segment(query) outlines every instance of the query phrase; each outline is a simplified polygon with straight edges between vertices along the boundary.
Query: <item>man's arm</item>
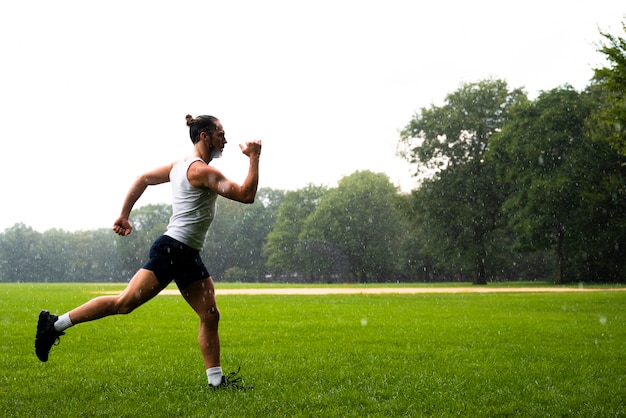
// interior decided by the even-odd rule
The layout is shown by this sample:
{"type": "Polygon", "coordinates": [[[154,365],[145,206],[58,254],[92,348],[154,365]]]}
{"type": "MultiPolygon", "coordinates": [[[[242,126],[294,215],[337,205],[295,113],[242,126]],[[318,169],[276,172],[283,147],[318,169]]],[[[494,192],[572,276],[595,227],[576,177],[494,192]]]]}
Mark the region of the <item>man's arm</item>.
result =
{"type": "Polygon", "coordinates": [[[161,184],[169,181],[169,174],[173,165],[171,164],[151,170],[137,177],[131,186],[124,200],[120,215],[114,223],[113,230],[119,235],[126,236],[132,232],[132,226],[129,221],[130,213],[134,205],[141,196],[148,186],[161,184]]]}
{"type": "Polygon", "coordinates": [[[212,167],[199,164],[191,165],[188,175],[191,183],[196,186],[200,186],[208,188],[229,199],[244,203],[253,203],[255,199],[258,186],[259,174],[259,164],[261,149],[261,141],[253,141],[245,143],[247,145],[240,145],[242,152],[249,157],[249,169],[245,180],[240,184],[228,179],[218,170],[212,167]]]}

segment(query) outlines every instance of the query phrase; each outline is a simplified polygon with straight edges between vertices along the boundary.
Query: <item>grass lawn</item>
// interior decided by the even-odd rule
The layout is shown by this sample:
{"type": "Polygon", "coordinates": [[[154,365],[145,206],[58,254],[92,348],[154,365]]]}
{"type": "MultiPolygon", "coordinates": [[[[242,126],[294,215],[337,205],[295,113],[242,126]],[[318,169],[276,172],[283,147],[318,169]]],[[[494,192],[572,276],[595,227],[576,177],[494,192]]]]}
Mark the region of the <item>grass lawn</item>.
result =
{"type": "Polygon", "coordinates": [[[626,416],[626,292],[611,291],[551,293],[477,293],[396,295],[262,296],[218,295],[221,312],[222,366],[227,373],[240,367],[246,383],[254,386],[253,391],[209,391],[197,342],[197,318],[180,296],[159,296],[130,315],[111,317],[69,329],[46,363],[38,362],[33,347],[37,316],[42,307],[60,314],[93,297],[95,292],[121,288],[109,285],[67,284],[0,284],[0,367],[0,410],[7,416],[32,417],[125,416],[173,417],[220,417],[473,416],[570,416],[593,417],[626,416]]]}

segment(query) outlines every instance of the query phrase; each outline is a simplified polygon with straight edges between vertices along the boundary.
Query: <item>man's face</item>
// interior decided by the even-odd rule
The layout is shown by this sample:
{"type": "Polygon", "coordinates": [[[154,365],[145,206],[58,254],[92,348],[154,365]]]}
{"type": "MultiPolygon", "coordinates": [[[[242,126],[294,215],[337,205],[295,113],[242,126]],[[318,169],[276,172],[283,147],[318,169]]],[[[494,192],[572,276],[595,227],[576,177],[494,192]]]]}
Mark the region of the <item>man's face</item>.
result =
{"type": "Polygon", "coordinates": [[[225,132],[220,122],[218,121],[214,124],[216,125],[216,129],[211,132],[211,136],[212,144],[221,146],[219,148],[223,148],[226,143],[227,143],[225,135],[225,132]]]}
{"type": "Polygon", "coordinates": [[[227,141],[225,136],[225,132],[220,122],[216,120],[216,129],[211,132],[210,137],[210,141],[212,158],[220,158],[227,141]]]}

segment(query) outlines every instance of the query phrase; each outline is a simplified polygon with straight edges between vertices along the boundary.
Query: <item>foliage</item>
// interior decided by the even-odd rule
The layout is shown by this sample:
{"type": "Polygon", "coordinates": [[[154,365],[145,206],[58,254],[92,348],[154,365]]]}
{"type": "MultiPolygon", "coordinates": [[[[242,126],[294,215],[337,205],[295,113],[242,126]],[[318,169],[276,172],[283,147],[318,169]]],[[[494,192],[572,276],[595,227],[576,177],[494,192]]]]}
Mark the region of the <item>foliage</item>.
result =
{"type": "Polygon", "coordinates": [[[435,258],[439,266],[444,265],[462,276],[469,275],[474,277],[474,283],[485,284],[493,252],[501,248],[501,241],[497,241],[495,234],[502,197],[502,192],[495,180],[495,168],[484,158],[490,139],[509,120],[511,107],[527,100],[521,89],[509,91],[507,83],[501,80],[485,80],[475,83],[468,83],[446,97],[445,104],[440,107],[423,108],[408,124],[401,133],[401,141],[409,151],[404,155],[408,160],[417,164],[416,175],[425,170],[436,170],[432,177],[424,182],[421,188],[413,195],[416,201],[414,218],[423,241],[422,252],[435,258]]]}
{"type": "Polygon", "coordinates": [[[626,292],[595,291],[591,292],[385,295],[273,296],[218,296],[221,318],[222,366],[227,373],[240,367],[245,382],[255,387],[249,391],[209,391],[197,343],[197,317],[180,296],[159,296],[131,314],[71,327],[52,350],[48,363],[39,363],[32,351],[37,312],[43,307],[60,313],[104,291],[120,290],[120,286],[39,284],[1,284],[0,289],[0,329],[5,338],[0,342],[1,385],[0,408],[15,417],[66,416],[230,417],[281,416],[355,417],[370,416],[625,416],[623,392],[626,369],[626,292]]]}
{"type": "Polygon", "coordinates": [[[586,94],[580,94],[567,85],[541,94],[537,100],[518,106],[514,112],[514,116],[492,143],[490,155],[499,168],[502,182],[506,184],[510,194],[503,206],[516,237],[516,245],[523,250],[555,249],[559,262],[558,282],[563,282],[566,278],[584,280],[599,280],[598,273],[605,279],[618,278],[624,266],[624,234],[614,230],[624,223],[624,200],[619,185],[620,180],[618,156],[602,142],[594,142],[584,135],[585,126],[594,104],[586,94]]]}
{"type": "Polygon", "coordinates": [[[464,181],[457,176],[444,171],[434,180],[426,180],[421,188],[413,192],[413,218],[417,236],[421,238],[419,252],[430,257],[425,267],[445,280],[453,278],[464,281],[472,280],[476,283],[482,283],[480,279],[501,280],[523,278],[518,265],[518,255],[511,248],[509,235],[498,226],[500,197],[487,195],[498,190],[493,187],[485,187],[482,197],[486,199],[486,203],[477,201],[477,184],[481,178],[471,174],[471,164],[457,171],[468,171],[464,181]]]}
{"type": "Polygon", "coordinates": [[[162,204],[154,204],[140,207],[133,210],[130,217],[130,221],[134,228],[132,233],[125,237],[121,237],[117,236],[115,246],[119,259],[120,269],[117,273],[118,277],[123,280],[129,280],[134,274],[147,260],[150,247],[154,240],[162,234],[165,230],[172,213],[171,205],[162,204]]]}
{"type": "Polygon", "coordinates": [[[0,236],[0,281],[39,282],[79,281],[87,282],[94,281],[104,282],[116,279],[120,269],[113,236],[111,232],[102,230],[70,232],[54,229],[40,233],[22,224],[17,224],[5,230],[0,236]]]}
{"type": "Polygon", "coordinates": [[[396,203],[397,190],[390,182],[387,176],[369,171],[358,171],[340,180],[338,187],[327,192],[322,198],[316,210],[306,219],[300,238],[308,240],[309,261],[318,269],[320,275],[327,276],[335,274],[345,279],[346,275],[343,270],[347,268],[352,277],[359,281],[378,279],[393,276],[398,270],[398,252],[403,241],[404,227],[396,203]]]}
{"type": "MultiPolygon", "coordinates": [[[[594,116],[596,126],[595,130],[596,136],[608,142],[621,156],[626,157],[626,39],[609,33],[601,33],[607,43],[603,44],[599,50],[609,61],[609,67],[600,68],[595,70],[595,82],[600,85],[604,93],[604,101],[594,116]]],[[[626,23],[622,22],[622,28],[626,33],[626,23]]]]}
{"type": "Polygon", "coordinates": [[[423,108],[414,116],[401,133],[400,144],[405,150],[403,154],[406,159],[416,164],[415,175],[425,171],[452,169],[472,162],[480,162],[483,158],[490,136],[500,129],[509,116],[510,107],[527,99],[522,89],[509,90],[506,81],[489,79],[473,83],[466,83],[456,91],[448,95],[443,106],[433,105],[429,108],[423,108]]]}
{"type": "Polygon", "coordinates": [[[267,267],[273,271],[275,276],[287,276],[291,278],[297,278],[296,272],[302,273],[303,277],[312,273],[307,262],[309,251],[306,244],[300,238],[306,220],[317,208],[321,199],[328,189],[322,186],[308,185],[307,187],[294,191],[289,191],[285,194],[284,199],[278,210],[274,227],[267,236],[263,251],[267,258],[267,267]]]}
{"type": "Polygon", "coordinates": [[[270,189],[260,189],[257,194],[257,198],[253,204],[246,205],[223,198],[218,199],[216,218],[209,229],[202,254],[204,262],[214,278],[220,280],[226,277],[256,281],[263,280],[266,274],[266,257],[261,253],[267,236],[273,228],[276,218],[276,214],[284,199],[284,192],[270,189]],[[228,275],[225,273],[235,267],[228,275]]]}
{"type": "Polygon", "coordinates": [[[41,234],[23,224],[17,224],[6,230],[0,237],[0,268],[2,273],[2,277],[19,277],[21,281],[36,281],[45,276],[39,267],[40,266],[36,261],[40,256],[38,249],[41,238],[41,234]]]}

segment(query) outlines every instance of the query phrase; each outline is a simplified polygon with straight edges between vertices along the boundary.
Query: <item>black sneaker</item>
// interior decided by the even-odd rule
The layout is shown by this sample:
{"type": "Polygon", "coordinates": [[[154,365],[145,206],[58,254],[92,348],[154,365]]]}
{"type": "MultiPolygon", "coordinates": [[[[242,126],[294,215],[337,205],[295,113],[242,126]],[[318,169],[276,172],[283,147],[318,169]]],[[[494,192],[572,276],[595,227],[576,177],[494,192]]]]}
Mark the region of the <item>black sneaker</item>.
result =
{"type": "Polygon", "coordinates": [[[66,333],[58,331],[54,328],[54,324],[57,320],[59,316],[50,313],[46,310],[42,310],[39,316],[37,327],[37,330],[35,342],[35,351],[38,358],[43,362],[47,361],[51,347],[60,341],[60,337],[66,333]]]}
{"type": "Polygon", "coordinates": [[[209,386],[215,390],[225,388],[236,390],[246,390],[253,389],[253,386],[245,385],[242,379],[239,375],[240,366],[236,372],[232,372],[225,376],[223,374],[222,379],[220,384],[216,386],[209,384],[209,386]]]}

